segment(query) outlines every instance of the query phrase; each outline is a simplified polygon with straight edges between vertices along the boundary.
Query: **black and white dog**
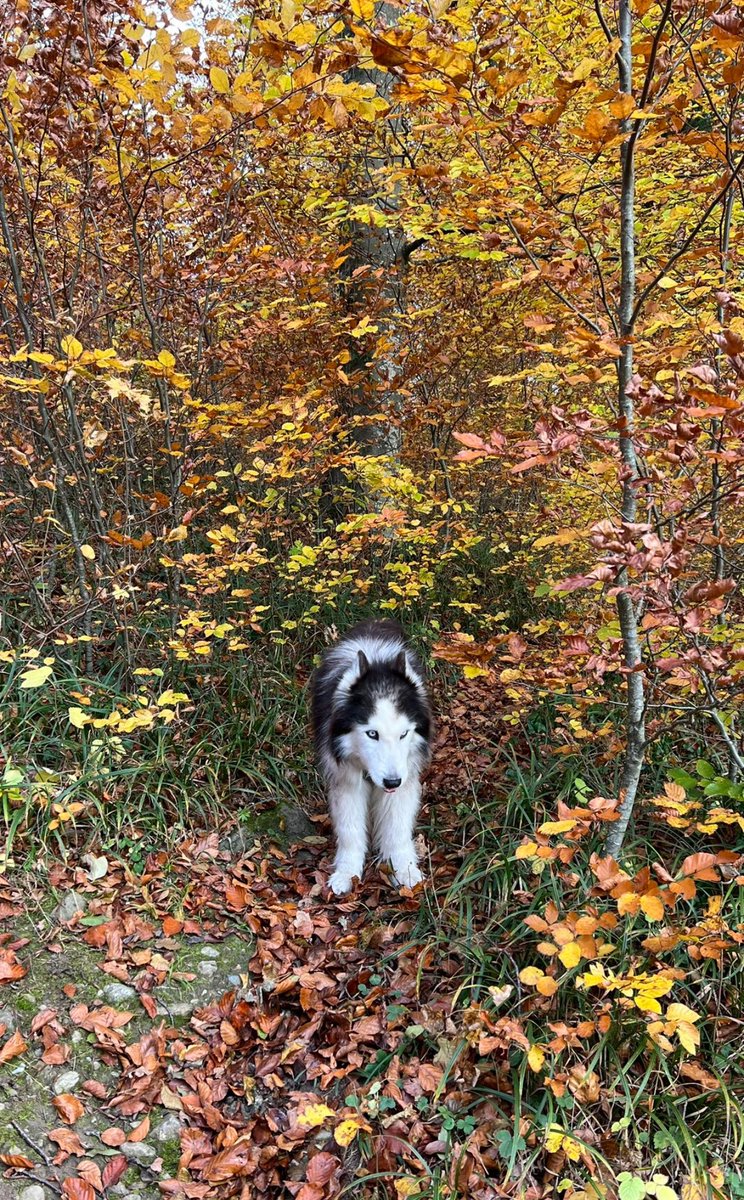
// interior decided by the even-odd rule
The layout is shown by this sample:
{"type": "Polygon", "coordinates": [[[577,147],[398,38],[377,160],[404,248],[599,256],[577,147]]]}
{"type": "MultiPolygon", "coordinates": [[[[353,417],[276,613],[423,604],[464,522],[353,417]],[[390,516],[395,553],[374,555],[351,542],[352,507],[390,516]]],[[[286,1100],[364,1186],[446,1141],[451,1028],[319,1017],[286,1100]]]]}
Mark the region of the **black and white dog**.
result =
{"type": "Polygon", "coordinates": [[[421,880],[412,836],[420,798],[420,773],[429,756],[432,720],[422,664],[405,640],[401,626],[393,620],[369,620],[357,625],[326,652],[312,682],[312,712],[318,763],[324,775],[337,844],[334,870],[328,883],[337,896],[351,890],[353,878],[362,876],[370,832],[379,859],[391,862],[397,886],[413,886],[421,880]]]}

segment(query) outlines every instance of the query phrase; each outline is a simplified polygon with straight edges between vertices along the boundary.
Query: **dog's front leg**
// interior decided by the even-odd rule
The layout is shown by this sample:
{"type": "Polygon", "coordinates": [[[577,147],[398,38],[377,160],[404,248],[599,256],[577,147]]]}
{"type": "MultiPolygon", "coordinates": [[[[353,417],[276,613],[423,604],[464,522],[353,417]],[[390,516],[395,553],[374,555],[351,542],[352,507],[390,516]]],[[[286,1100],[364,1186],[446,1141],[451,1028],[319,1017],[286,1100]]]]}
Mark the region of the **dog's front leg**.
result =
{"type": "Polygon", "coordinates": [[[381,859],[392,864],[394,881],[398,887],[413,887],[422,880],[422,874],[417,864],[417,857],[413,839],[414,827],[420,801],[421,787],[418,779],[411,779],[393,793],[379,792],[376,799],[374,817],[375,840],[381,859]]]}
{"type": "Polygon", "coordinates": [[[329,885],[334,894],[341,895],[351,890],[353,877],[361,879],[367,850],[368,786],[359,770],[347,766],[340,769],[335,778],[329,781],[328,790],[329,805],[337,843],[334,870],[329,879],[329,885]]]}

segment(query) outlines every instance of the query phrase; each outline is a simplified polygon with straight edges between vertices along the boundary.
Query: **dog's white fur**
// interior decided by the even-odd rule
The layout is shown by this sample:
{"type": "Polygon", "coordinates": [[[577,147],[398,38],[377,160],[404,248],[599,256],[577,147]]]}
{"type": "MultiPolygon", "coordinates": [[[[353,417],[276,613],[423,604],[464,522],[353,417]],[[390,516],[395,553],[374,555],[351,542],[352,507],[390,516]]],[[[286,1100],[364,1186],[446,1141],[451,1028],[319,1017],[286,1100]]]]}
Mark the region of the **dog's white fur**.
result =
{"type": "Polygon", "coordinates": [[[413,839],[413,831],[421,793],[419,774],[428,754],[428,741],[418,732],[411,712],[401,711],[393,695],[378,694],[366,719],[333,740],[330,735],[333,720],[349,699],[350,691],[368,669],[404,669],[406,682],[414,688],[419,702],[424,706],[428,720],[428,698],[419,663],[401,637],[394,636],[386,624],[387,636],[369,636],[364,625],[358,637],[353,632],[329,650],[321,667],[322,678],[329,681],[322,699],[316,702],[316,736],[321,767],[325,776],[329,805],[337,841],[335,864],[328,884],[337,896],[350,891],[354,877],[361,878],[370,840],[381,860],[390,862],[397,886],[413,886],[422,880],[413,839]],[[397,780],[401,781],[392,789],[388,783],[397,780]]]}

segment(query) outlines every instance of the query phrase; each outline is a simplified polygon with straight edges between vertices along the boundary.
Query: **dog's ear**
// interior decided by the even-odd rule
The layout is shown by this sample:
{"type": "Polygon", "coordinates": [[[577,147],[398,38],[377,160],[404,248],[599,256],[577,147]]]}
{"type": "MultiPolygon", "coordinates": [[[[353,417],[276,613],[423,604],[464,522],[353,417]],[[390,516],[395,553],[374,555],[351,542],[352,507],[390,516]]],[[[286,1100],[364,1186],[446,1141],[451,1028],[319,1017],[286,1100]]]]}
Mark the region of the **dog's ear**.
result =
{"type": "Polygon", "coordinates": [[[365,654],[362,650],[358,650],[358,660],[359,674],[360,678],[370,670],[370,664],[365,654]]]}
{"type": "Polygon", "coordinates": [[[407,672],[406,655],[405,650],[401,650],[394,660],[393,665],[394,670],[405,677],[407,672]]]}

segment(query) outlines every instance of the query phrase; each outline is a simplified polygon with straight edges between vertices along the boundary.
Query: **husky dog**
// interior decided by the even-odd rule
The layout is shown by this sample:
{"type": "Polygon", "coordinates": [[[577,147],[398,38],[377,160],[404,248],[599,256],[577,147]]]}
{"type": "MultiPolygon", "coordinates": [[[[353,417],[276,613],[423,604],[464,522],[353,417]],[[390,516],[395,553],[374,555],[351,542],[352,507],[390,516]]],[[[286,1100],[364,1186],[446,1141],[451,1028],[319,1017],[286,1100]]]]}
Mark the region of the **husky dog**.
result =
{"type": "Polygon", "coordinates": [[[362,877],[369,836],[381,860],[391,862],[397,886],[413,886],[421,881],[413,840],[413,830],[420,799],[420,773],[429,756],[432,720],[422,665],[405,641],[401,626],[393,620],[368,620],[357,625],[326,652],[312,682],[312,710],[317,759],[325,780],[337,845],[334,870],[328,883],[336,896],[350,891],[353,877],[362,877]]]}

